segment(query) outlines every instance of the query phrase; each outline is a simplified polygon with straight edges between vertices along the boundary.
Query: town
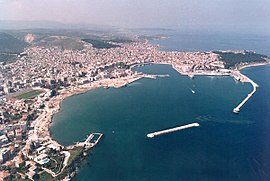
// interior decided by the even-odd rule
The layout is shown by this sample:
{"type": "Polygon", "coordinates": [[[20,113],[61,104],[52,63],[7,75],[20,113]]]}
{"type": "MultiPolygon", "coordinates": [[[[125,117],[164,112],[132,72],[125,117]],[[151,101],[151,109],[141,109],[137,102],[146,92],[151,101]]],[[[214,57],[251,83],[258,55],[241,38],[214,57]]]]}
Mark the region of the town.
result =
{"type": "MultiPolygon", "coordinates": [[[[238,79],[242,78],[240,72],[229,69],[225,69],[225,64],[217,53],[209,52],[190,52],[160,51],[159,46],[150,44],[147,40],[139,40],[131,43],[111,43],[117,45],[116,48],[98,49],[85,42],[83,50],[61,50],[57,47],[46,47],[32,46],[25,49],[14,63],[4,64],[0,65],[1,74],[0,75],[0,144],[0,180],[17,179],[27,179],[32,180],[51,177],[59,179],[70,178],[74,176],[77,165],[82,156],[87,156],[87,150],[96,145],[98,141],[93,144],[86,146],[84,142],[66,147],[59,144],[50,137],[49,127],[51,122],[52,117],[60,108],[60,102],[64,99],[69,96],[87,91],[99,87],[114,87],[118,88],[144,77],[154,76],[142,74],[131,69],[136,65],[153,63],[162,64],[169,64],[181,74],[190,76],[191,78],[195,75],[231,75],[238,79]]],[[[98,135],[92,135],[95,140],[98,135]]]]}

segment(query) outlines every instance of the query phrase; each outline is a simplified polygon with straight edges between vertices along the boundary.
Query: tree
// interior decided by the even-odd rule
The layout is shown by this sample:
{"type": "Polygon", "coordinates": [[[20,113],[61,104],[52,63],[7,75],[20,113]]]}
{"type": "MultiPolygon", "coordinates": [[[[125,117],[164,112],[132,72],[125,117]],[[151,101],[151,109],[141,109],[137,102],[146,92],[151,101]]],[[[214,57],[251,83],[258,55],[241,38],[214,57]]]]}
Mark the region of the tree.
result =
{"type": "Polygon", "coordinates": [[[35,180],[39,180],[40,179],[40,175],[39,174],[35,174],[34,176],[33,174],[33,179],[35,180]]]}
{"type": "Polygon", "coordinates": [[[57,96],[56,95],[57,93],[55,89],[54,88],[51,92],[50,98],[51,97],[57,96]]]}
{"type": "Polygon", "coordinates": [[[42,104],[42,106],[41,104],[39,108],[42,109],[45,107],[45,104],[42,104]]]}

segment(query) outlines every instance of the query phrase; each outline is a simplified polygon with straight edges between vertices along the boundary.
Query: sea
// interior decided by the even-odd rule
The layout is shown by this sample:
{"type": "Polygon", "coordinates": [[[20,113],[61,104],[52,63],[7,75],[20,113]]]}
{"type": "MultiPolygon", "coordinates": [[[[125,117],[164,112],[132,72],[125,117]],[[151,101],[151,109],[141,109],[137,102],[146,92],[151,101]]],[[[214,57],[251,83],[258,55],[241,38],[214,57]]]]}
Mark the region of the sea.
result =
{"type": "MultiPolygon", "coordinates": [[[[263,66],[246,68],[242,72],[256,82],[259,86],[256,93],[252,97],[242,108],[240,114],[234,114],[233,110],[252,90],[252,86],[248,83],[242,83],[228,76],[196,76],[192,79],[186,76],[181,75],[169,65],[155,65],[135,67],[136,71],[152,74],[169,74],[170,77],[151,79],[145,78],[121,88],[100,88],[67,98],[61,104],[61,111],[54,115],[51,130],[52,137],[60,143],[67,146],[75,142],[84,140],[86,136],[93,132],[99,132],[104,134],[98,145],[91,150],[86,162],[73,180],[92,181],[168,181],[232,181],[236,180],[243,181],[266,181],[270,180],[270,84],[270,66],[263,66]],[[150,138],[146,137],[148,133],[179,126],[196,122],[201,126],[150,138]]],[[[236,40],[224,39],[225,43],[220,45],[218,37],[211,39],[204,37],[189,41],[184,35],[176,35],[177,39],[168,38],[157,42],[164,49],[182,51],[203,51],[221,49],[224,44],[228,45],[228,49],[244,49],[245,42],[235,44],[236,40]],[[186,41],[186,46],[181,43],[186,41]]],[[[262,48],[259,52],[267,54],[266,48],[262,48]]],[[[258,41],[253,48],[257,48],[258,41]]]]}

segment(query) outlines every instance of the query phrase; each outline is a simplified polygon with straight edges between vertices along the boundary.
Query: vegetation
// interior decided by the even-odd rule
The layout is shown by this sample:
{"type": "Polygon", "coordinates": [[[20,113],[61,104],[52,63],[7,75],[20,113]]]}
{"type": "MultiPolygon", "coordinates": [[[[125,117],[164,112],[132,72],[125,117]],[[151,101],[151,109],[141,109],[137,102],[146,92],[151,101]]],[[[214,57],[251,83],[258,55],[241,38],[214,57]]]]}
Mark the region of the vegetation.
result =
{"type": "Polygon", "coordinates": [[[17,59],[17,55],[23,52],[24,48],[28,46],[28,44],[27,43],[23,41],[18,39],[11,35],[6,33],[1,33],[0,31],[0,62],[8,63],[11,62],[15,61],[17,59]]]}
{"type": "Polygon", "coordinates": [[[81,156],[83,152],[83,148],[81,147],[76,147],[71,150],[69,150],[70,154],[70,157],[68,161],[67,165],[70,165],[75,159],[76,161],[76,158],[80,156],[80,154],[81,156]]]}
{"type": "Polygon", "coordinates": [[[44,171],[43,173],[38,176],[40,176],[39,179],[41,181],[56,181],[57,179],[51,176],[51,175],[44,171]]]}
{"type": "Polygon", "coordinates": [[[57,92],[54,88],[51,92],[50,97],[53,97],[57,95],[57,92]]]}
{"type": "Polygon", "coordinates": [[[23,115],[21,115],[17,113],[13,115],[14,114],[10,114],[7,112],[3,112],[3,115],[6,119],[11,120],[17,120],[23,117],[21,116],[23,115]]]}
{"type": "Polygon", "coordinates": [[[33,98],[40,94],[41,92],[42,94],[42,91],[36,90],[31,90],[31,91],[21,94],[17,96],[15,96],[15,98],[20,99],[28,99],[33,98]]]}
{"type": "Polygon", "coordinates": [[[48,163],[44,164],[44,167],[47,168],[57,174],[60,172],[63,166],[63,162],[65,157],[63,156],[65,155],[51,155],[49,156],[50,160],[48,163]]]}
{"type": "Polygon", "coordinates": [[[118,62],[116,63],[115,63],[111,65],[107,66],[107,65],[104,67],[99,69],[102,71],[106,70],[110,72],[110,71],[115,70],[113,69],[117,67],[118,68],[124,69],[128,69],[131,67],[123,62],[118,62]]]}
{"type": "Polygon", "coordinates": [[[114,39],[109,41],[112,41],[110,42],[121,43],[132,43],[133,41],[129,39],[114,39]]]}
{"type": "Polygon", "coordinates": [[[27,43],[12,36],[12,35],[5,33],[1,33],[0,31],[0,53],[21,53],[25,47],[29,46],[28,45],[27,43]]]}
{"type": "Polygon", "coordinates": [[[232,68],[236,66],[237,64],[244,63],[250,63],[261,62],[265,62],[267,57],[266,55],[263,55],[248,51],[244,51],[243,53],[223,52],[217,51],[212,52],[218,54],[219,54],[221,58],[220,60],[224,62],[225,64],[225,68],[232,68]]]}
{"type": "Polygon", "coordinates": [[[14,62],[17,58],[17,54],[4,53],[0,53],[0,62],[4,62],[5,63],[10,62],[14,62]]]}
{"type": "Polygon", "coordinates": [[[56,47],[62,50],[82,50],[84,48],[83,43],[81,41],[74,38],[67,37],[61,36],[47,36],[42,38],[35,43],[35,45],[39,46],[48,47],[56,47]]]}
{"type": "Polygon", "coordinates": [[[265,58],[266,61],[269,62],[270,62],[270,57],[265,58]]]}
{"type": "Polygon", "coordinates": [[[82,39],[82,41],[92,44],[93,47],[99,49],[104,49],[104,48],[106,49],[119,47],[121,46],[117,45],[111,44],[106,41],[101,40],[89,39],[82,39]]]}
{"type": "Polygon", "coordinates": [[[80,167],[82,164],[83,158],[83,154],[84,148],[80,147],[75,147],[71,150],[69,150],[70,154],[71,154],[69,159],[67,165],[61,174],[56,177],[59,179],[59,180],[64,178],[68,175],[71,174],[71,173],[76,171],[76,168],[80,167]]]}

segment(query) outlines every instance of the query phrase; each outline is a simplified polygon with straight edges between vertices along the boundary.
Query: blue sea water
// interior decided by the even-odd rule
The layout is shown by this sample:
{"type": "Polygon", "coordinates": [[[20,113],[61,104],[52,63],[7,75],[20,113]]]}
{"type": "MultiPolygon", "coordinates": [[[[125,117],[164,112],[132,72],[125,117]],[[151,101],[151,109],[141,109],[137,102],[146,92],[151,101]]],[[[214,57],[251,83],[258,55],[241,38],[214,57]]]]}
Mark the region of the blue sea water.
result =
{"type": "Polygon", "coordinates": [[[270,35],[247,34],[231,33],[225,33],[207,32],[209,33],[201,32],[202,33],[194,32],[190,32],[168,31],[162,31],[158,32],[149,33],[153,35],[157,34],[161,34],[167,37],[165,40],[163,39],[152,41],[152,43],[156,43],[160,45],[162,50],[187,51],[202,51],[223,50],[252,50],[258,53],[263,54],[270,56],[270,35]]]}
{"type": "Polygon", "coordinates": [[[74,180],[109,180],[122,181],[153,180],[195,180],[215,181],[220,180],[239,180],[243,181],[270,180],[270,96],[269,92],[270,88],[270,66],[253,67],[244,69],[243,73],[249,76],[260,86],[255,94],[244,106],[238,116],[231,111],[253,88],[249,83],[241,83],[230,77],[214,76],[197,76],[193,79],[181,75],[168,65],[149,65],[137,68],[138,71],[155,74],[169,74],[170,78],[142,79],[127,86],[119,89],[112,88],[108,89],[99,88],[80,95],[73,96],[63,101],[61,111],[54,116],[51,131],[53,138],[65,145],[69,145],[78,140],[83,140],[90,132],[102,132],[104,136],[98,145],[92,150],[88,160],[89,164],[83,166],[74,180]],[[198,121],[201,127],[193,128],[160,136],[153,138],[146,138],[147,133],[186,124],[198,121]],[[192,94],[191,89],[197,93],[192,94]]]}

